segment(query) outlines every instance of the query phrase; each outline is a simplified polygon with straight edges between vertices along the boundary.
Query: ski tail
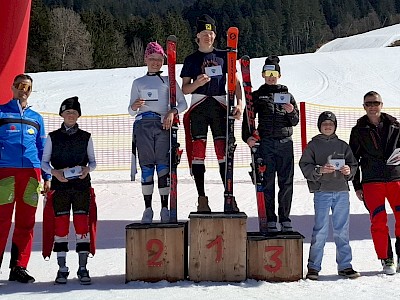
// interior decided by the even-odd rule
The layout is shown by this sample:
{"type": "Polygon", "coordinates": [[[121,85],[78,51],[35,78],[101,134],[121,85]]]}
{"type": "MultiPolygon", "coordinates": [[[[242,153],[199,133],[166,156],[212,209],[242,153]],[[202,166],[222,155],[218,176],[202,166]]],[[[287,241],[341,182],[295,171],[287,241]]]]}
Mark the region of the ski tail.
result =
{"type": "Polygon", "coordinates": [[[241,70],[244,92],[245,92],[246,108],[247,119],[249,131],[252,136],[257,142],[251,149],[251,160],[252,158],[250,175],[253,182],[255,184],[259,223],[259,229],[261,233],[267,233],[267,226],[266,207],[263,189],[264,174],[266,170],[266,166],[264,165],[263,160],[258,154],[260,138],[257,129],[256,131],[254,105],[252,95],[252,89],[250,71],[250,57],[246,55],[240,59],[241,70]]]}
{"type": "Polygon", "coordinates": [[[226,149],[226,153],[225,157],[226,161],[225,177],[224,208],[224,213],[234,213],[238,211],[233,193],[233,176],[234,154],[236,146],[236,142],[234,134],[234,120],[233,112],[235,105],[236,75],[236,67],[237,53],[238,37],[239,31],[237,27],[230,27],[227,32],[227,63],[228,75],[227,77],[228,85],[227,118],[226,149]]]}
{"type": "MultiPolygon", "coordinates": [[[[177,136],[178,128],[180,123],[178,114],[176,114],[173,121],[172,127],[170,130],[170,198],[170,223],[177,223],[177,167],[180,161],[182,150],[179,149],[180,145],[178,142],[177,136]]],[[[170,35],[167,39],[167,59],[168,67],[169,89],[170,109],[176,108],[176,51],[177,39],[175,35],[170,35]]]]}

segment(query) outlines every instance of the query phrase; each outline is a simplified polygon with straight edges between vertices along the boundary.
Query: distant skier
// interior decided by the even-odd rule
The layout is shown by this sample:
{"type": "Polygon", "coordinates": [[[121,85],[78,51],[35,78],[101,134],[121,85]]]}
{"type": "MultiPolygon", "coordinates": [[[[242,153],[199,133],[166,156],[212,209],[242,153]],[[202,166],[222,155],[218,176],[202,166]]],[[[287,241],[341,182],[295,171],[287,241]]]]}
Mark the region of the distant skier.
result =
{"type": "Polygon", "coordinates": [[[145,210],[142,217],[141,223],[152,223],[153,218],[152,197],[154,186],[154,182],[153,178],[155,168],[157,171],[159,193],[161,197],[161,204],[162,208],[160,214],[162,224],[169,222],[168,197],[170,192],[169,177],[169,171],[170,129],[172,125],[175,114],[178,114],[186,110],[187,104],[183,94],[177,83],[176,92],[177,104],[176,108],[170,109],[169,90],[169,82],[167,76],[161,76],[162,71],[159,71],[163,65],[165,54],[162,46],[155,42],[150,42],[147,46],[145,52],[145,60],[148,70],[146,75],[135,80],[132,85],[130,101],[128,109],[129,114],[136,117],[133,128],[133,149],[132,172],[132,181],[136,173],[135,156],[135,149],[137,149],[140,167],[141,167],[141,177],[142,191],[145,203],[145,210]]]}
{"type": "MultiPolygon", "coordinates": [[[[210,126],[214,141],[214,146],[219,165],[220,174],[223,182],[225,181],[225,170],[226,166],[225,159],[226,143],[227,113],[226,109],[227,103],[226,89],[227,59],[227,52],[215,49],[213,44],[216,36],[216,27],[215,22],[210,16],[205,14],[198,18],[197,23],[197,30],[196,41],[199,47],[197,51],[185,58],[180,76],[182,79],[182,91],[186,94],[192,94],[190,110],[185,114],[184,120],[186,137],[186,147],[189,163],[195,182],[198,194],[198,201],[197,212],[211,212],[205,190],[205,163],[208,126],[210,126]]],[[[239,120],[242,112],[242,96],[241,85],[237,79],[236,90],[236,97],[237,101],[236,106],[233,112],[235,119],[239,120]]],[[[233,202],[234,210],[238,211],[237,204],[233,202]]]]}

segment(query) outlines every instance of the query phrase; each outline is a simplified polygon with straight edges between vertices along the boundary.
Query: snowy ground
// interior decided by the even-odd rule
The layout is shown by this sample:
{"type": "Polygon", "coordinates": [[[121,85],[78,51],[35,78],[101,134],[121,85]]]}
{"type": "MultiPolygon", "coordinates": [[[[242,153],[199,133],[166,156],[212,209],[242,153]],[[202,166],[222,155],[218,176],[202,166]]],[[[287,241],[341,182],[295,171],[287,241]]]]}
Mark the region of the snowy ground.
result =
{"type": "MultiPolygon", "coordinates": [[[[96,191],[99,215],[98,230],[98,252],[88,265],[93,281],[91,286],[80,286],[76,278],[77,255],[71,251],[67,259],[71,270],[70,280],[66,286],[53,285],[57,269],[55,257],[46,263],[41,256],[42,202],[38,208],[33,251],[28,269],[36,279],[36,283],[26,285],[8,281],[8,264],[10,253],[6,251],[0,277],[0,299],[28,299],[32,300],[73,299],[221,299],[229,298],[234,299],[322,299],[352,298],[369,299],[393,299],[400,294],[400,273],[393,276],[382,275],[380,263],[376,258],[369,232],[369,217],[364,207],[351,190],[351,228],[350,232],[354,268],[362,273],[362,277],[356,280],[343,279],[336,275],[335,248],[331,235],[326,246],[320,281],[301,280],[289,283],[270,283],[261,281],[247,280],[241,283],[227,283],[182,281],[175,283],[162,282],[156,283],[132,282],[125,284],[125,226],[140,219],[144,206],[139,182],[129,182],[129,172],[93,172],[93,185],[96,191]]],[[[378,39],[373,49],[356,49],[359,42],[357,37],[353,43],[353,50],[286,56],[282,57],[283,83],[288,85],[297,100],[330,105],[361,106],[363,96],[368,90],[376,90],[383,95],[385,106],[399,107],[400,77],[399,48],[382,48],[382,39],[378,39]]],[[[57,113],[61,101],[70,96],[79,95],[85,115],[126,113],[132,80],[144,74],[144,68],[129,68],[125,69],[60,72],[32,74],[34,78],[34,90],[30,102],[37,111],[57,113]]],[[[305,236],[303,267],[305,271],[313,222],[313,202],[301,173],[296,165],[292,218],[295,229],[305,236]]],[[[241,210],[247,214],[248,231],[257,231],[257,215],[254,188],[250,182],[245,168],[235,169],[235,181],[234,192],[241,210]]],[[[194,184],[185,168],[180,168],[178,192],[179,199],[178,216],[180,220],[187,220],[188,214],[196,209],[196,193],[194,184]]],[[[207,170],[206,188],[213,211],[223,211],[223,188],[216,169],[207,170]]],[[[261,84],[260,71],[264,59],[252,59],[253,75],[253,85],[256,89],[261,84]]],[[[387,41],[397,34],[399,26],[385,31],[387,41]]],[[[156,220],[160,207],[155,194],[154,208],[156,220]]],[[[390,214],[390,228],[393,228],[393,218],[390,214]]]]}

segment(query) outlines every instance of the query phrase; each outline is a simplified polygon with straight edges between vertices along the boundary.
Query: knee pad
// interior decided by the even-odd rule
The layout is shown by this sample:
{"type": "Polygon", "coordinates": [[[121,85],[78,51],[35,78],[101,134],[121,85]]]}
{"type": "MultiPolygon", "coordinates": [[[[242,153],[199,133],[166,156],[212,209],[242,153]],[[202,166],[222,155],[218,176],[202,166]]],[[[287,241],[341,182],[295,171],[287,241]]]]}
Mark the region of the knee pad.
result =
{"type": "Polygon", "coordinates": [[[68,236],[69,230],[70,219],[70,215],[69,214],[67,215],[56,216],[54,220],[55,230],[54,232],[55,236],[64,237],[64,236],[68,236]]]}
{"type": "Polygon", "coordinates": [[[88,215],[84,214],[75,214],[73,217],[73,221],[76,234],[79,235],[87,235],[89,230],[89,220],[88,215]]]}
{"type": "Polygon", "coordinates": [[[165,188],[170,186],[169,174],[164,174],[166,175],[162,175],[158,177],[158,188],[165,188]]]}
{"type": "Polygon", "coordinates": [[[215,139],[214,142],[214,146],[216,155],[219,163],[221,163],[225,161],[226,143],[224,139],[215,139]]]}
{"type": "Polygon", "coordinates": [[[141,182],[144,183],[153,183],[153,179],[155,166],[153,165],[144,165],[146,166],[141,166],[141,182]]]}
{"type": "Polygon", "coordinates": [[[206,139],[197,139],[193,141],[193,161],[203,161],[205,160],[206,148],[206,139]]]}

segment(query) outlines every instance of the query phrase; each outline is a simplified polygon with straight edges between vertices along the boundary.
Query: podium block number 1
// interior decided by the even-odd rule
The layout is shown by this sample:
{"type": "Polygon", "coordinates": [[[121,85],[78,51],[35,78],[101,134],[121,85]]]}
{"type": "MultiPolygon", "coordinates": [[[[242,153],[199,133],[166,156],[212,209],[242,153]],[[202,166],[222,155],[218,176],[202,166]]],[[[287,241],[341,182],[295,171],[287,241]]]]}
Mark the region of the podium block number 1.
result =
{"type": "Polygon", "coordinates": [[[281,246],[265,246],[265,252],[273,252],[271,256],[266,265],[264,265],[264,269],[268,271],[273,273],[278,271],[280,270],[282,266],[282,262],[280,258],[280,256],[283,252],[285,247],[281,246]]]}
{"type": "Polygon", "coordinates": [[[147,264],[150,267],[161,267],[163,263],[163,259],[158,261],[163,251],[164,247],[164,245],[162,241],[158,239],[149,239],[146,245],[146,249],[148,252],[149,261],[148,259],[147,264]]]}

